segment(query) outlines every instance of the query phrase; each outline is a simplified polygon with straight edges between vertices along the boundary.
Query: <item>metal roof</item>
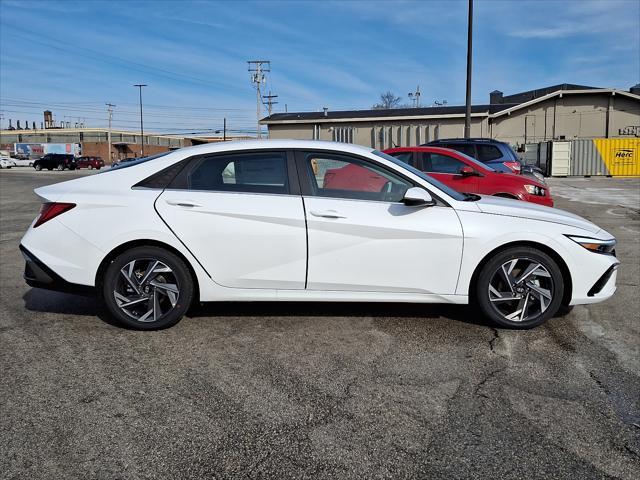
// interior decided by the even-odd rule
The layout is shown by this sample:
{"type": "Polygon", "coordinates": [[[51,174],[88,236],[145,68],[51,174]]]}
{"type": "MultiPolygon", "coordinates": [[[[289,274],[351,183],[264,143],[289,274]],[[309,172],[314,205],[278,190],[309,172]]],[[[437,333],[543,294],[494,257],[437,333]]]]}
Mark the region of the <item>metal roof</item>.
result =
{"type": "MultiPolygon", "coordinates": [[[[396,120],[418,120],[432,118],[449,118],[464,117],[466,109],[464,105],[458,106],[443,106],[420,108],[379,109],[334,111],[320,112],[300,112],[276,113],[262,119],[259,123],[268,125],[275,124],[315,123],[334,122],[396,120]]],[[[503,97],[503,103],[495,104],[473,105],[471,109],[472,116],[476,117],[480,116],[494,118],[548,99],[565,94],[597,94],[604,93],[614,95],[618,94],[640,100],[639,96],[623,90],[598,88],[573,84],[561,84],[534,90],[503,97]],[[519,98],[518,102],[511,101],[519,98]]]]}
{"type": "MultiPolygon", "coordinates": [[[[374,118],[376,119],[388,117],[420,117],[437,116],[464,115],[466,110],[464,105],[460,106],[440,106],[434,107],[412,108],[380,109],[356,110],[328,111],[326,116],[324,112],[305,112],[275,113],[261,121],[265,123],[270,123],[282,121],[311,120],[361,119],[374,118]]],[[[506,104],[488,105],[476,105],[472,106],[472,113],[479,114],[486,114],[496,112],[516,105],[506,104]]]]}

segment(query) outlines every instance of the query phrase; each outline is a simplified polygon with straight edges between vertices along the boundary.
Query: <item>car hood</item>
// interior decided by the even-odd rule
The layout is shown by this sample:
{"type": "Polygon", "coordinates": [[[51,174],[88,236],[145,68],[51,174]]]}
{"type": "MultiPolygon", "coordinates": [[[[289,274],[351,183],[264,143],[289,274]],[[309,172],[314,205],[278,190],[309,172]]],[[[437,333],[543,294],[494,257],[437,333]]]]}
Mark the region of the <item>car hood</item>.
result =
{"type": "Polygon", "coordinates": [[[480,200],[474,203],[482,212],[488,214],[501,215],[543,221],[561,224],[582,229],[594,234],[601,230],[598,226],[587,220],[579,216],[563,210],[543,206],[528,202],[492,196],[482,196],[480,200]]]}

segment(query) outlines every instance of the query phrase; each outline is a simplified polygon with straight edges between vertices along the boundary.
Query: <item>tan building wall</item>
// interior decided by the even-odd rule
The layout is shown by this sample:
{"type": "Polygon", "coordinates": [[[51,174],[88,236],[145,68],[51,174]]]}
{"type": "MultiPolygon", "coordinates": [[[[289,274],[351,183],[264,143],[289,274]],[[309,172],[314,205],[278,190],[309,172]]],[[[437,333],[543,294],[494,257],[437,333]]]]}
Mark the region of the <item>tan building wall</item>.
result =
{"type": "Polygon", "coordinates": [[[609,109],[609,138],[629,138],[619,134],[619,129],[632,125],[640,125],[640,102],[620,95],[614,96],[602,95],[566,95],[561,98],[553,98],[513,112],[509,115],[504,114],[492,119],[491,137],[514,144],[535,143],[548,140],[563,138],[567,140],[578,139],[607,138],[607,113],[609,109]]]}
{"type": "MultiPolygon", "coordinates": [[[[629,135],[620,135],[620,129],[631,126],[640,126],[640,100],[619,94],[601,93],[593,94],[565,94],[521,108],[514,109],[510,114],[476,114],[472,119],[471,137],[489,137],[508,142],[514,146],[562,138],[568,140],[598,138],[630,138],[629,135]],[[609,125],[607,133],[607,117],[609,125]]],[[[434,118],[425,117],[411,120],[396,120],[360,121],[354,118],[340,121],[320,120],[296,123],[274,124],[269,125],[270,138],[312,139],[346,141],[374,148],[389,148],[393,146],[412,146],[439,138],[462,138],[464,131],[464,115],[434,118]]]]}
{"type": "MultiPolygon", "coordinates": [[[[269,125],[269,134],[271,139],[311,139],[333,141],[345,141],[373,148],[387,148],[409,146],[413,146],[440,138],[462,137],[464,132],[464,118],[434,118],[422,120],[404,120],[356,122],[332,122],[302,123],[269,125]]],[[[486,117],[472,117],[471,132],[472,136],[485,137],[489,135],[489,125],[486,117]]]]}

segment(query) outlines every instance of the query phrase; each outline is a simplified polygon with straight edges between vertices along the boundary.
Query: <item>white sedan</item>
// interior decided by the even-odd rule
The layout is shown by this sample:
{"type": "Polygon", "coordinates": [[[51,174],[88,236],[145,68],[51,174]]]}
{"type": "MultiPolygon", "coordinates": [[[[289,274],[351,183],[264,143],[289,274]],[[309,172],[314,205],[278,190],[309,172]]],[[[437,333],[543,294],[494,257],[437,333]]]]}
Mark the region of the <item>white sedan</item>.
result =
{"type": "Polygon", "coordinates": [[[101,297],[113,318],[130,327],[153,330],[177,324],[194,301],[311,301],[404,302],[474,304],[488,318],[504,328],[529,328],[542,324],[562,307],[603,301],[614,295],[616,278],[615,238],[591,222],[570,213],[515,200],[458,193],[396,159],[369,148],[341,143],[273,140],[207,144],[133,161],[99,174],[35,189],[45,203],[22,240],[21,249],[26,260],[25,279],[30,286],[77,292],[94,292],[101,297]]]}
{"type": "Polygon", "coordinates": [[[16,167],[31,167],[33,166],[34,160],[30,159],[22,159],[12,158],[11,160],[13,161],[16,167]]]}
{"type": "Polygon", "coordinates": [[[16,166],[15,162],[10,157],[2,156],[0,158],[0,168],[7,169],[9,169],[16,166]]]}

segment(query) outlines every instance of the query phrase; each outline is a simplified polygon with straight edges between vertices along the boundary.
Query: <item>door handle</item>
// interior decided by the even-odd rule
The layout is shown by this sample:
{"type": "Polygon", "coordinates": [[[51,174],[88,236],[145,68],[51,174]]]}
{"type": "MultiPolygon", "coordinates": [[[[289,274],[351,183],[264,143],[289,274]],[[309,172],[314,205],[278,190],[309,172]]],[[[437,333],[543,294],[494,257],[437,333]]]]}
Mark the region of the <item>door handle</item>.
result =
{"type": "Polygon", "coordinates": [[[166,200],[166,203],[173,206],[190,207],[202,207],[202,205],[196,203],[190,200],[166,200]]]}
{"type": "Polygon", "coordinates": [[[327,210],[323,211],[310,211],[311,215],[318,217],[329,218],[337,219],[342,218],[347,218],[344,216],[339,214],[337,211],[333,210],[327,210]]]}

